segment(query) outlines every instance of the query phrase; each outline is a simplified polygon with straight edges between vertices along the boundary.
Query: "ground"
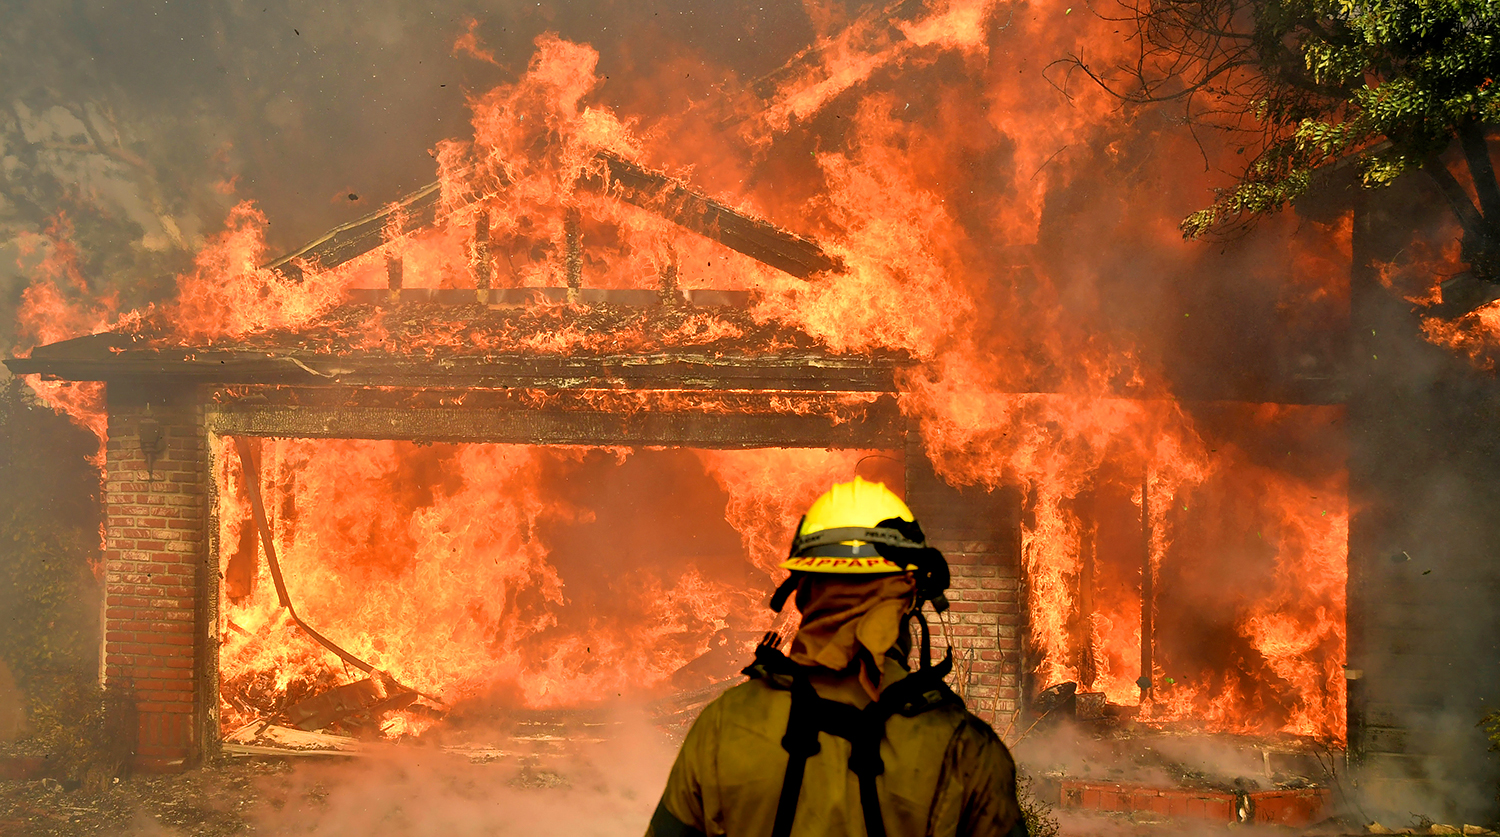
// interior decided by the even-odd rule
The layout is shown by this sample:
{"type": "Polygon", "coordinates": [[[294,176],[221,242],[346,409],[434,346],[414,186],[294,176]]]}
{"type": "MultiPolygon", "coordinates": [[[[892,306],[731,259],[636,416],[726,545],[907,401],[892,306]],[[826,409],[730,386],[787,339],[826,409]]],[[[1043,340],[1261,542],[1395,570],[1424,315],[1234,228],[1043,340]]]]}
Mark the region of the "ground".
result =
{"type": "Polygon", "coordinates": [[[284,805],[292,765],[270,761],[252,762],[242,761],[179,775],[134,777],[116,781],[104,794],[89,793],[79,789],[68,790],[54,780],[11,780],[0,782],[0,835],[134,835],[175,834],[212,836],[252,833],[250,812],[259,805],[284,805]]]}
{"type": "MultiPolygon", "coordinates": [[[[642,833],[657,793],[640,781],[642,774],[656,774],[657,764],[644,764],[620,778],[599,774],[597,765],[575,764],[561,773],[506,761],[482,764],[437,753],[405,753],[354,759],[230,759],[179,775],[127,777],[100,794],[65,788],[52,780],[0,780],[0,837],[117,835],[128,837],[225,837],[229,835],[359,835],[363,837],[460,837],[496,834],[628,835],[642,833]]],[[[1365,833],[1363,829],[1325,827],[1301,832],[1123,815],[1088,815],[1060,812],[1061,837],[1155,837],[1159,835],[1271,837],[1365,833]]]]}

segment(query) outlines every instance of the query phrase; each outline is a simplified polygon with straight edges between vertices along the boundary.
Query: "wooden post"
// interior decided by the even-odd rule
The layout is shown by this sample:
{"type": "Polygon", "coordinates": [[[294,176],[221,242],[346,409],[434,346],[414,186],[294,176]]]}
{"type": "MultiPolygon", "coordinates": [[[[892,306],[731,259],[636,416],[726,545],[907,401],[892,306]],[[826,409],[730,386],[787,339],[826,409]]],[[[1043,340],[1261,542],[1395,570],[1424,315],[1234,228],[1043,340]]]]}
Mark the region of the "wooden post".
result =
{"type": "Polygon", "coordinates": [[[1093,648],[1094,630],[1093,626],[1096,546],[1097,527],[1093,491],[1081,494],[1075,505],[1080,524],[1080,570],[1078,582],[1078,629],[1076,634],[1079,651],[1078,660],[1078,682],[1081,690],[1091,689],[1097,676],[1097,667],[1093,648]]]}
{"type": "Polygon", "coordinates": [[[392,303],[399,302],[403,283],[404,265],[400,255],[387,255],[386,260],[389,299],[392,303]]]}
{"type": "Polygon", "coordinates": [[[477,301],[481,304],[488,304],[490,297],[490,290],[492,282],[492,268],[489,244],[489,214],[487,210],[481,210],[476,218],[472,249],[472,266],[476,290],[477,301]]]}
{"type": "Polygon", "coordinates": [[[1149,495],[1149,465],[1143,472],[1141,506],[1142,545],[1143,549],[1141,591],[1141,674],[1137,682],[1142,694],[1143,702],[1150,697],[1152,689],[1154,626],[1153,622],[1154,578],[1152,563],[1150,510],[1149,495]]]}
{"type": "Polygon", "coordinates": [[[661,305],[676,305],[682,301],[682,296],[678,285],[679,267],[677,252],[672,245],[668,244],[668,261],[659,269],[659,282],[658,289],[661,305]]]}
{"type": "Polygon", "coordinates": [[[564,220],[565,242],[565,269],[569,300],[577,300],[581,287],[582,262],[581,245],[581,215],[576,208],[568,208],[564,220]]]}

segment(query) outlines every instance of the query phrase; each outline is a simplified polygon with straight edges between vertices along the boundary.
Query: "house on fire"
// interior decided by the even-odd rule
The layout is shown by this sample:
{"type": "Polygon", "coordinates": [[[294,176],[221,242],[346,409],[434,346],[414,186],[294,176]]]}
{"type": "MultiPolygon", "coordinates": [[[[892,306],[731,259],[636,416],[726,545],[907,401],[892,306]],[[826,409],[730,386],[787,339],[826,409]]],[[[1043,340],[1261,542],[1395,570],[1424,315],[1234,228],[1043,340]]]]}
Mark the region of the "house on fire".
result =
{"type": "MultiPolygon", "coordinates": [[[[477,257],[470,287],[410,288],[399,254],[386,259],[384,286],[350,290],[339,304],[296,329],[254,331],[231,342],[179,340],[138,329],[65,340],[5,361],[11,372],[64,381],[101,381],[106,385],[104,684],[135,706],[134,757],[142,768],[171,769],[194,763],[220,745],[219,613],[221,590],[213,439],[289,438],[634,447],[863,449],[901,452],[907,498],[953,566],[955,618],[972,656],[971,707],[992,722],[1026,709],[1037,696],[1027,642],[1026,579],[1022,567],[1023,492],[952,488],[926,459],[919,428],[899,410],[897,378],[908,358],[891,353],[838,354],[795,328],[753,320],[745,292],[681,290],[669,268],[654,291],[590,288],[578,219],[569,217],[557,247],[563,269],[557,287],[504,287],[491,270],[489,230],[477,224],[467,245],[477,257]],[[495,335],[542,334],[565,329],[576,338],[567,352],[531,352],[495,335]]],[[[1441,641],[1444,613],[1473,595],[1466,581],[1419,576],[1408,544],[1428,530],[1396,513],[1380,519],[1356,515],[1350,532],[1347,754],[1367,768],[1366,790],[1394,795],[1429,781],[1443,750],[1455,653],[1441,641]]],[[[1277,386],[1256,401],[1345,406],[1353,453],[1349,488],[1355,509],[1371,497],[1396,495],[1417,482],[1382,452],[1400,444],[1401,423],[1426,421],[1404,396],[1423,386],[1416,377],[1392,377],[1379,358],[1428,351],[1402,335],[1402,317],[1374,291],[1372,230],[1401,223],[1391,212],[1363,207],[1355,222],[1354,355],[1344,380],[1315,389],[1277,386]]],[[[586,186],[657,215],[779,271],[802,278],[838,273],[843,266],[817,243],[730,208],[671,178],[604,153],[586,186]]],[[[383,246],[396,212],[411,231],[443,222],[437,184],[382,212],[341,227],[269,266],[294,277],[307,265],[331,269],[383,246]]],[[[1493,403],[1489,389],[1458,387],[1463,403],[1493,403]]],[[[1435,451],[1449,446],[1456,424],[1421,443],[1435,451]]],[[[1439,568],[1465,564],[1461,548],[1439,568]]],[[[1494,573],[1471,572],[1466,577],[1492,583],[1494,573]]]]}
{"type": "MultiPolygon", "coordinates": [[[[983,593],[985,604],[959,616],[982,647],[1001,650],[1000,659],[976,661],[975,708],[992,718],[1019,706],[1022,625],[1019,605],[1019,497],[1012,492],[958,491],[939,481],[897,404],[896,373],[908,359],[896,354],[836,354],[793,328],[756,323],[748,314],[746,292],[680,290],[666,271],[657,291],[589,288],[576,218],[569,218],[562,243],[565,282],[554,288],[499,287],[482,267],[469,288],[408,288],[400,256],[387,260],[386,287],[349,290],[340,304],[297,329],[253,331],[234,340],[189,342],[144,331],[103,333],[38,347],[27,357],[6,360],[12,372],[65,381],[102,381],[106,384],[104,684],[132,701],[138,723],[132,752],[142,769],[171,769],[194,763],[220,745],[219,615],[221,576],[212,438],[284,438],[718,449],[803,448],[905,451],[906,493],[941,541],[957,577],[974,579],[953,600],[983,593]],[[493,337],[502,334],[546,334],[563,329],[580,337],[568,352],[519,352],[493,337]],[[379,342],[369,341],[370,323],[378,323],[379,342]]],[[[591,185],[788,274],[805,278],[842,267],[817,244],[699,194],[680,182],[616,157],[600,155],[607,177],[591,185]]],[[[384,245],[391,214],[401,213],[409,230],[441,223],[436,183],[381,212],[339,228],[268,266],[295,278],[306,264],[330,269],[384,245]]],[[[468,245],[483,255],[489,245],[481,223],[468,245]]]]}

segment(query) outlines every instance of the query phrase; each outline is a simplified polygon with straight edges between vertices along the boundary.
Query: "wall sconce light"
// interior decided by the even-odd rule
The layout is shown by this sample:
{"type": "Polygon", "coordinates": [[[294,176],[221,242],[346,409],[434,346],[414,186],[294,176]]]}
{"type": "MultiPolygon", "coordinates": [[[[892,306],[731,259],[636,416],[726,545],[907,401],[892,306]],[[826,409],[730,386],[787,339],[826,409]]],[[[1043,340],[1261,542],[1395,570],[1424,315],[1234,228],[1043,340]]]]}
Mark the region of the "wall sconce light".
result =
{"type": "Polygon", "coordinates": [[[148,474],[148,482],[154,480],[154,464],[167,450],[167,436],[166,429],[151,416],[148,403],[145,415],[138,424],[138,442],[146,463],[148,474]]]}

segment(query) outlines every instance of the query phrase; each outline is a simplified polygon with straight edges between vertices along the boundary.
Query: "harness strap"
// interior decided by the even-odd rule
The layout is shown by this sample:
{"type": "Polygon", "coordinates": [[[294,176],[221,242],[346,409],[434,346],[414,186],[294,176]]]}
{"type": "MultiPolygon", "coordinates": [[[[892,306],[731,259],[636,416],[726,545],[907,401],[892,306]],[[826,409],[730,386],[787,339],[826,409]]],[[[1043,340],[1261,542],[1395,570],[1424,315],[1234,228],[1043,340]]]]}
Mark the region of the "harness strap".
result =
{"type": "Polygon", "coordinates": [[[813,716],[815,701],[820,699],[806,677],[798,673],[793,682],[792,699],[787,730],[782,739],[782,746],[788,753],[788,762],[772,830],[772,837],[789,837],[793,823],[803,781],[807,759],[820,751],[817,722],[813,716]]]}
{"type": "Polygon", "coordinates": [[[772,831],[772,837],[789,837],[794,819],[808,758],[820,752],[818,733],[823,732],[848,740],[852,746],[848,767],[858,777],[861,803],[868,837],[885,837],[886,833],[880,808],[877,779],[885,770],[879,750],[884,734],[885,723],[897,705],[895,701],[874,701],[862,710],[840,702],[825,699],[819,696],[804,673],[794,674],[791,692],[792,698],[787,731],[782,740],[783,747],[788,753],[788,763],[772,831]]]}
{"type": "Polygon", "coordinates": [[[875,775],[861,774],[859,778],[860,798],[868,837],[886,837],[882,814],[879,805],[878,792],[875,775]]]}

